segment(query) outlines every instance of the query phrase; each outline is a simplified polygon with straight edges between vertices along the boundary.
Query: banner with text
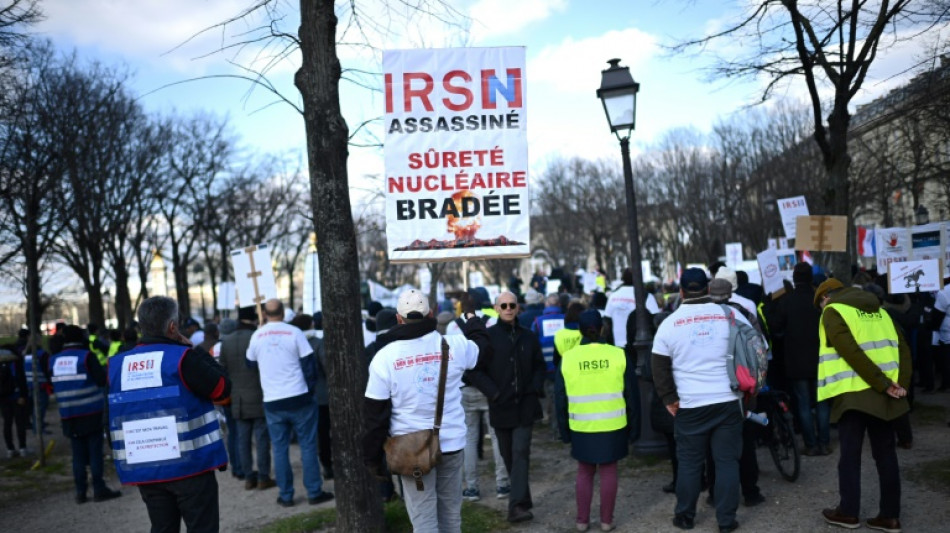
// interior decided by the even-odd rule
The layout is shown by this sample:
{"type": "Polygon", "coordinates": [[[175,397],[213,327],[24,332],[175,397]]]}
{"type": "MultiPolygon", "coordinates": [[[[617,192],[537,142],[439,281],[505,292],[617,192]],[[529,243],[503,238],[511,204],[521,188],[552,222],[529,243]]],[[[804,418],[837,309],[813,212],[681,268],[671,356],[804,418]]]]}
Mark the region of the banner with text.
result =
{"type": "Polygon", "coordinates": [[[387,249],[390,260],[398,263],[486,258],[524,257],[529,254],[529,209],[526,102],[525,51],[523,47],[386,50],[383,55],[384,97],[386,217],[387,249]]]}

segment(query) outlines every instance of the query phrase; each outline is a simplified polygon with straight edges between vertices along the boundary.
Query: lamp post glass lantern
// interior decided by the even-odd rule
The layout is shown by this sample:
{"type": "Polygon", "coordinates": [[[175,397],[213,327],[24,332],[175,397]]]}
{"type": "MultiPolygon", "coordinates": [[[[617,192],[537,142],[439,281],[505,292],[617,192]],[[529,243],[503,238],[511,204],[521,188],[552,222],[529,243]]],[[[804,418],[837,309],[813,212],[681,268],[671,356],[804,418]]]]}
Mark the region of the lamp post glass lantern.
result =
{"type": "Polygon", "coordinates": [[[626,197],[627,223],[630,251],[629,255],[635,299],[636,336],[633,344],[637,355],[638,374],[641,379],[639,384],[635,381],[629,385],[638,389],[637,395],[640,401],[641,437],[634,446],[635,450],[641,453],[654,453],[665,449],[665,441],[652,431],[649,421],[649,407],[653,387],[648,380],[653,377],[643,375],[644,364],[651,355],[653,337],[649,314],[646,308],[646,295],[644,287],[638,229],[636,200],[629,149],[629,138],[636,125],[636,100],[640,85],[634,80],[627,67],[620,67],[620,59],[610,59],[608,69],[602,71],[601,85],[596,94],[601,99],[610,128],[620,141],[626,197]]]}
{"type": "Polygon", "coordinates": [[[918,204],[915,210],[915,220],[917,225],[924,225],[930,222],[928,209],[922,204],[918,204]]]}
{"type": "Polygon", "coordinates": [[[619,66],[620,59],[612,59],[608,61],[610,67],[602,72],[601,85],[596,94],[602,101],[611,131],[620,137],[620,132],[626,130],[628,136],[635,127],[636,99],[640,84],[634,81],[628,67],[619,66]]]}

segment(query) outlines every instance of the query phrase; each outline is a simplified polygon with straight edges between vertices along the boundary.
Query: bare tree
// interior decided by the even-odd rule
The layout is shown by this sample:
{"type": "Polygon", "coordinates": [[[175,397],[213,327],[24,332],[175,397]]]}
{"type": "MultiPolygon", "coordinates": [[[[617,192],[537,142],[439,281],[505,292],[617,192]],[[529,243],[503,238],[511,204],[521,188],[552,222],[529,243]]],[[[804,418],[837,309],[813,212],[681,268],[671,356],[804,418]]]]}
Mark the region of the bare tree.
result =
{"type": "MultiPolygon", "coordinates": [[[[770,80],[761,97],[766,99],[789,78],[802,76],[806,84],[812,108],[814,139],[819,148],[825,171],[823,183],[825,202],[830,214],[851,215],[849,172],[851,161],[848,145],[850,122],[849,104],[862,87],[878,52],[900,40],[924,33],[937,24],[944,22],[950,14],[942,1],[883,0],[876,2],[840,1],[832,2],[803,2],[796,0],[759,0],[748,5],[738,21],[713,34],[680,44],[677,49],[681,50],[723,39],[739,44],[746,52],[730,58],[719,58],[715,73],[726,78],[767,76],[770,80]],[[826,99],[821,92],[823,87],[831,87],[832,97],[826,99]]],[[[853,255],[853,229],[849,223],[849,246],[852,253],[833,254],[832,271],[846,282],[850,279],[850,267],[853,255]]]]}
{"type": "Polygon", "coordinates": [[[206,115],[197,115],[192,117],[175,119],[171,123],[171,135],[169,149],[163,156],[162,169],[166,177],[166,184],[156,192],[158,211],[163,224],[161,228],[170,250],[176,293],[180,311],[185,316],[191,316],[189,289],[189,267],[196,263],[199,253],[198,246],[207,209],[216,201],[213,194],[215,181],[229,169],[233,145],[225,122],[206,115]]]}

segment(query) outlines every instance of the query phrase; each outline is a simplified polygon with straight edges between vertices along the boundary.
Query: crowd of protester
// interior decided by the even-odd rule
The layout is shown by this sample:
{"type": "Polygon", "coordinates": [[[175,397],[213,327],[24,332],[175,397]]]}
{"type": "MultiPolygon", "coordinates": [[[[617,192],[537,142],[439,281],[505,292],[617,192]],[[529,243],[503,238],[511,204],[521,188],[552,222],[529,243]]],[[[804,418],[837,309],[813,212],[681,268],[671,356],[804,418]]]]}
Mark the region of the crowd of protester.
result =
{"type": "MultiPolygon", "coordinates": [[[[617,465],[641,433],[640,381],[653,381],[648,425],[666,439],[673,480],[657,489],[676,494],[672,525],[692,529],[701,492],[708,490],[720,531],[734,531],[740,497],[748,508],[766,501],[757,484],[756,427],[743,416],[755,402],[731,389],[726,374],[730,317],[753,327],[769,344],[768,387],[789,392],[803,456],[831,455],[839,447],[839,505],[821,512],[827,523],[849,528],[860,526],[860,478],[855,479],[863,436],[868,435],[881,477],[881,508],[865,525],[884,531],[900,531],[900,480],[894,449],[914,446],[909,414],[915,395],[946,391],[950,382],[950,291],[889,295],[884,277],[858,270],[850,287],[806,263],[797,264],[781,294],[766,294],[744,274],[717,262],[706,269],[687,268],[675,283],[645,287],[653,354],[644,361],[637,351],[636,296],[629,268],[611,290],[602,274],[563,277],[558,292],[545,294],[548,279],[538,270],[526,287],[517,275],[493,300],[482,286],[433,305],[418,290],[404,291],[395,308],[368,304],[363,330],[368,380],[365,395],[363,461],[378,477],[384,502],[402,496],[416,531],[459,531],[462,501],[479,501],[484,495],[477,468],[488,435],[495,497],[507,500],[509,522],[533,520],[530,469],[532,433],[547,430],[567,444],[576,463],[576,530],[586,531],[597,516],[602,532],[616,528],[617,465]],[[441,462],[420,480],[388,473],[384,448],[388,438],[432,427],[437,401],[438,357],[411,364],[425,354],[438,354],[444,337],[449,355],[440,438],[441,462]],[[599,516],[591,511],[595,474],[599,480],[599,516]]],[[[23,330],[15,343],[0,347],[0,393],[7,457],[28,456],[27,431],[50,433],[45,414],[54,394],[65,436],[71,440],[77,504],[86,503],[90,474],[96,503],[122,495],[103,482],[103,457],[113,458],[122,484],[138,486],[154,528],[184,521],[190,529],[217,529],[217,471],[225,469],[248,490],[278,488],[277,505],[297,504],[288,451],[292,441],[300,446],[307,503],[317,505],[334,499],[322,482],[334,478],[327,359],[321,314],[294,313],[275,300],[251,307],[205,322],[179,317],[173,300],[159,297],[144,301],[136,323],[125,331],[61,325],[46,341],[23,330]],[[177,437],[187,442],[172,462],[160,454],[134,460],[127,436],[137,420],[158,420],[167,415],[191,425],[177,437]],[[128,368],[154,368],[150,372],[133,378],[128,368]]]]}

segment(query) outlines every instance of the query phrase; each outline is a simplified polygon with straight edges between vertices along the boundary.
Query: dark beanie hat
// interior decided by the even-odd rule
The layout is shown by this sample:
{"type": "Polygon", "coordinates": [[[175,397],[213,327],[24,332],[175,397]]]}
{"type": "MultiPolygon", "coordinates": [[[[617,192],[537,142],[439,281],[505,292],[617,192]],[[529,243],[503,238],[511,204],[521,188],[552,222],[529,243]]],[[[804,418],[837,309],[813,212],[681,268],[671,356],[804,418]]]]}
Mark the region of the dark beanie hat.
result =
{"type": "Polygon", "coordinates": [[[256,311],[256,306],[247,306],[239,308],[238,313],[238,319],[241,320],[256,322],[258,318],[256,311]]]}
{"type": "Polygon", "coordinates": [[[74,325],[67,325],[64,331],[64,339],[65,343],[80,343],[85,342],[86,338],[85,333],[81,327],[74,325]]]}
{"type": "Polygon", "coordinates": [[[792,273],[793,282],[800,283],[811,283],[813,280],[813,274],[811,265],[805,262],[801,262],[796,264],[793,269],[793,275],[792,273]]]}
{"type": "Polygon", "coordinates": [[[603,325],[603,321],[600,313],[595,309],[589,309],[581,312],[579,319],[579,329],[582,334],[591,331],[599,331],[603,325]]]}

